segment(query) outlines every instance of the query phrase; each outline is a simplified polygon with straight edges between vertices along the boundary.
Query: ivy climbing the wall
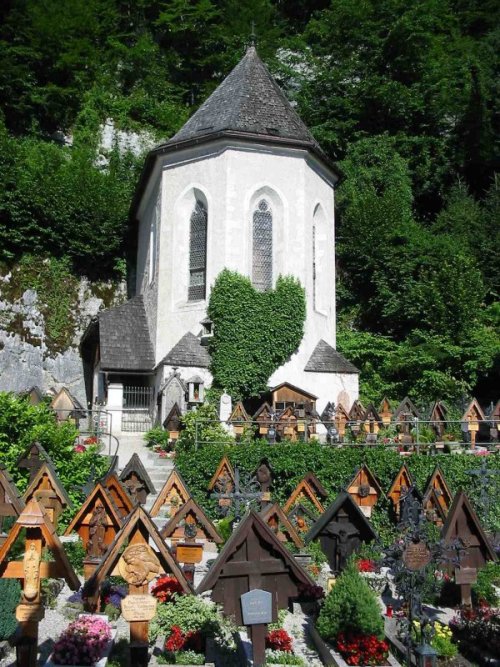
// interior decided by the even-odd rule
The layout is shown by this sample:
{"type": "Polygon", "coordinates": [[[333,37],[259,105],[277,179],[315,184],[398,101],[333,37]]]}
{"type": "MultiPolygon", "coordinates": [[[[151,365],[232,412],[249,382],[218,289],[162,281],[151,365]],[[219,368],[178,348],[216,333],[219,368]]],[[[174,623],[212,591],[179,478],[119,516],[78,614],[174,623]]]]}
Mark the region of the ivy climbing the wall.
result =
{"type": "Polygon", "coordinates": [[[225,269],[218,276],[212,289],[209,302],[208,313],[214,325],[214,335],[210,343],[210,351],[212,358],[211,370],[216,388],[224,389],[235,399],[257,396],[266,390],[269,377],[298,349],[303,336],[306,311],[305,292],[298,280],[290,276],[278,276],[275,289],[264,292],[256,291],[249,278],[225,269]]]}

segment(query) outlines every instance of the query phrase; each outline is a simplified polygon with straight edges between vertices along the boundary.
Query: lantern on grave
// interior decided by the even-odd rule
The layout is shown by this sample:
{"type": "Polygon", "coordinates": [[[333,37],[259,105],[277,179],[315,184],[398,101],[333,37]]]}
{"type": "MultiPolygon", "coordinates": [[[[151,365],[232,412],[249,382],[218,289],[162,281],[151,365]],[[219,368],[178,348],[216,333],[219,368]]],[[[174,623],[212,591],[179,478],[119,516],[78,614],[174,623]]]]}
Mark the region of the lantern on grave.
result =
{"type": "Polygon", "coordinates": [[[437,654],[436,650],[427,643],[424,643],[415,648],[417,667],[436,667],[437,658],[437,654]]]}

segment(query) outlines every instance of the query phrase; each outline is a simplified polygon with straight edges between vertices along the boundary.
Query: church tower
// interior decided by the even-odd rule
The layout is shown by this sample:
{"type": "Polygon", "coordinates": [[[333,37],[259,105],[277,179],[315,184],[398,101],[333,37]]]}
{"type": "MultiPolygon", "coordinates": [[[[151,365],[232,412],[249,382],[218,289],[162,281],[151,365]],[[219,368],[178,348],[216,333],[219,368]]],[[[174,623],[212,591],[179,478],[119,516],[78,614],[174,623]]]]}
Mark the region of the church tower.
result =
{"type": "Polygon", "coordinates": [[[279,275],[294,275],[305,289],[307,308],[304,337],[297,353],[268,379],[271,387],[287,382],[317,397],[317,408],[320,412],[328,402],[342,402],[347,410],[358,395],[358,370],[336,351],[334,196],[334,187],[338,178],[334,168],[261,61],[254,47],[250,47],[241,61],[174,137],[149,152],[131,209],[137,232],[136,296],[128,304],[134,302],[134,318],[142,308],[141,322],[126,322],[131,307],[126,305],[102,313],[99,318],[100,370],[108,373],[113,370],[104,357],[112,342],[104,339],[109,328],[120,326],[122,339],[137,329],[149,331],[149,345],[138,353],[130,341],[121,364],[130,366],[137,354],[145,358],[137,365],[148,365],[157,394],[163,392],[162,417],[166,416],[174,398],[164,399],[172,381],[185,387],[189,401],[211,382],[209,354],[201,339],[210,333],[206,315],[210,289],[219,273],[226,267],[248,276],[257,290],[272,289],[279,275]]]}

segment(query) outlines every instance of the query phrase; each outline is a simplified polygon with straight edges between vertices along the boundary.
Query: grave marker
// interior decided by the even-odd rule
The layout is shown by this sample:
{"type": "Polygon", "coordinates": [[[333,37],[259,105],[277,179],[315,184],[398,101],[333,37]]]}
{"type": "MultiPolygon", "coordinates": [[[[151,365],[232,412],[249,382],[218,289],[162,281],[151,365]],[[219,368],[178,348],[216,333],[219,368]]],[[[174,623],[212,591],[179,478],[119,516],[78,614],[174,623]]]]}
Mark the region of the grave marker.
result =
{"type": "Polygon", "coordinates": [[[108,492],[111,498],[118,510],[122,518],[126,517],[129,514],[133,507],[133,503],[131,498],[118,478],[117,474],[114,472],[109,473],[103,478],[102,483],[105,488],[108,492]]]}
{"type": "Polygon", "coordinates": [[[50,521],[57,527],[58,520],[60,515],[65,508],[72,507],[71,501],[55,471],[50,461],[45,461],[39,469],[34,478],[24,493],[23,498],[26,504],[32,499],[36,499],[43,507],[50,521]]]}
{"type": "Polygon", "coordinates": [[[304,546],[303,540],[299,535],[295,528],[278,503],[274,503],[269,505],[261,511],[260,515],[264,521],[275,534],[281,543],[292,543],[299,549],[304,546]]]}
{"type": "Polygon", "coordinates": [[[357,471],[354,477],[348,485],[346,489],[362,512],[369,518],[372,512],[372,508],[383,494],[380,484],[375,476],[365,463],[357,471]]]}
{"type": "Polygon", "coordinates": [[[318,492],[307,480],[307,474],[297,485],[283,507],[285,513],[288,513],[295,505],[306,501],[311,503],[317,510],[320,515],[325,510],[318,497],[318,492]]]}
{"type": "Polygon", "coordinates": [[[148,474],[137,453],[134,453],[121,473],[119,478],[132,500],[133,504],[145,504],[149,494],[155,494],[156,490],[148,474]]]}
{"type": "Polygon", "coordinates": [[[150,514],[153,517],[158,516],[161,510],[164,508],[169,516],[174,516],[183,505],[190,499],[191,495],[186,485],[179,472],[174,469],[170,474],[158,495],[151,509],[150,514]]]}
{"type": "Polygon", "coordinates": [[[3,530],[3,523],[5,518],[18,517],[24,508],[25,504],[21,497],[17,488],[14,484],[5,466],[0,462],[0,547],[5,541],[7,535],[3,530]]]}
{"type": "Polygon", "coordinates": [[[34,442],[29,446],[19,458],[16,465],[21,469],[27,469],[29,472],[29,480],[28,485],[32,482],[40,468],[41,468],[44,462],[50,462],[53,468],[53,463],[50,457],[42,445],[38,442],[34,442]]]}

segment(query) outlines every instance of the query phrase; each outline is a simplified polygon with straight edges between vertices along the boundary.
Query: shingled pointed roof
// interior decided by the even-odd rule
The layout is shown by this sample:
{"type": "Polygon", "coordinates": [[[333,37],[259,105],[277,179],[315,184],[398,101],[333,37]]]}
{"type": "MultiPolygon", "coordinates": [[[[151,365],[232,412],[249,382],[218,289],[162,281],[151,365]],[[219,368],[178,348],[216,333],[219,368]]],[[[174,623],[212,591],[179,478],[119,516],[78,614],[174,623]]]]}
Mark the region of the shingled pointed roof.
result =
{"type": "Polygon", "coordinates": [[[99,315],[99,330],[101,365],[103,370],[114,370],[143,371],[152,370],[154,366],[154,355],[142,295],[139,295],[119,306],[102,311],[99,315]]]}
{"type": "Polygon", "coordinates": [[[325,341],[320,340],[310,357],[306,365],[304,370],[310,372],[341,373],[359,374],[359,370],[341,354],[325,341]]]}
{"type": "Polygon", "coordinates": [[[210,356],[206,348],[202,346],[199,339],[193,334],[188,331],[168,353],[161,362],[166,365],[184,367],[193,367],[208,368],[210,365],[210,356]]]}
{"type": "Polygon", "coordinates": [[[291,105],[259,57],[254,47],[250,47],[239,63],[173,138],[168,141],[166,145],[225,131],[239,132],[267,137],[291,139],[318,149],[318,144],[291,105]]]}

